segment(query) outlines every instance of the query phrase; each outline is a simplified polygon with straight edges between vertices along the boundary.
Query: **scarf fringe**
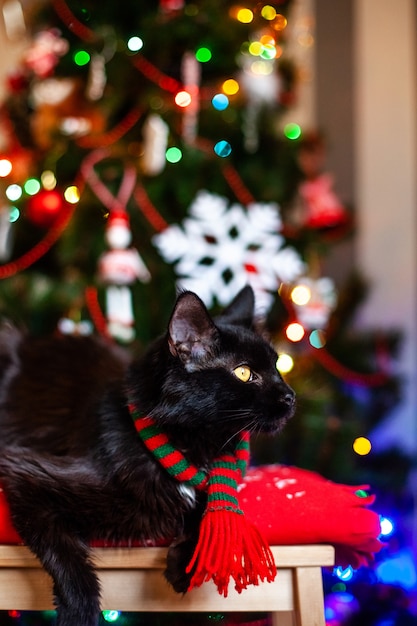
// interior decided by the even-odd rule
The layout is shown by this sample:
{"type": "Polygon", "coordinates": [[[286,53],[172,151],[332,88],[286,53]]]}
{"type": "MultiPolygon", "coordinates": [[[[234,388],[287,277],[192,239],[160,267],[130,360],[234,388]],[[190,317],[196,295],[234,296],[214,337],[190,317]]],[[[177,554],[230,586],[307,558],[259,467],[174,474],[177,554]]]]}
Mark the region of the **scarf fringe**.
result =
{"type": "Polygon", "coordinates": [[[227,597],[230,578],[235,581],[235,588],[238,593],[247,588],[248,584],[257,585],[264,580],[270,582],[274,580],[277,572],[272,552],[257,528],[245,518],[241,511],[222,509],[209,509],[203,517],[200,527],[199,539],[192,558],[187,568],[187,573],[192,573],[189,589],[201,586],[205,581],[213,580],[220,594],[227,597]]]}

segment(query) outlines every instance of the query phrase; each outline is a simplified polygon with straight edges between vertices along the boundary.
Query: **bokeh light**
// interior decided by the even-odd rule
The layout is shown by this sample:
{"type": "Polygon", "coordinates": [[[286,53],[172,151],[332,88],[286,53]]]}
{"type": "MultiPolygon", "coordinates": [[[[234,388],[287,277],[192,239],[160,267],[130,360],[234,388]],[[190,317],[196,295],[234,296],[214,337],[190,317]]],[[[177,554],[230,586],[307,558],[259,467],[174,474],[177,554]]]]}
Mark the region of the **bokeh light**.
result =
{"type": "Polygon", "coordinates": [[[302,306],[307,304],[311,298],[311,291],[309,287],[305,285],[301,284],[294,287],[291,292],[291,300],[297,305],[302,306]]]}
{"type": "Polygon", "coordinates": [[[301,127],[296,123],[289,123],[285,125],[284,130],[284,134],[287,138],[291,140],[295,140],[299,138],[301,135],[301,127]]]}
{"type": "Polygon", "coordinates": [[[54,173],[50,170],[45,170],[41,175],[41,182],[44,188],[48,190],[52,190],[56,187],[57,181],[54,173]]]}
{"type": "Polygon", "coordinates": [[[67,187],[64,192],[64,196],[67,202],[71,204],[75,204],[79,202],[80,198],[80,193],[78,187],[74,185],[67,187]]]}
{"type": "Polygon", "coordinates": [[[294,362],[292,357],[285,353],[281,353],[283,354],[280,354],[277,360],[276,366],[278,371],[282,374],[284,374],[288,373],[292,370],[294,366],[294,362]]]}
{"type": "Polygon", "coordinates": [[[226,109],[229,105],[229,101],[228,97],[224,94],[216,94],[212,99],[212,104],[215,109],[221,111],[226,109]]]}
{"type": "Polygon", "coordinates": [[[261,10],[261,14],[263,18],[269,21],[274,20],[276,16],[277,15],[276,10],[273,6],[269,5],[265,5],[261,10]]]}
{"type": "Polygon", "coordinates": [[[221,140],[215,144],[214,149],[215,154],[223,158],[228,156],[231,154],[232,150],[230,143],[224,140],[221,140]]]}
{"type": "Polygon", "coordinates": [[[227,95],[235,95],[239,90],[239,83],[234,79],[228,79],[223,83],[222,88],[223,92],[227,95]]]}
{"type": "Polygon", "coordinates": [[[90,55],[87,51],[83,50],[78,50],[80,51],[75,52],[73,58],[76,65],[81,67],[87,65],[90,61],[90,55]]]}
{"type": "Polygon", "coordinates": [[[27,194],[32,196],[38,193],[41,187],[40,181],[35,178],[30,178],[25,182],[24,186],[24,190],[27,194]]]}
{"type": "Polygon", "coordinates": [[[5,193],[8,199],[13,202],[21,198],[23,191],[20,185],[16,184],[10,184],[6,189],[5,193]]]}
{"type": "Polygon", "coordinates": [[[143,48],[143,41],[140,37],[136,36],[133,36],[128,40],[127,45],[128,49],[132,52],[136,52],[143,48]]]}
{"type": "Polygon", "coordinates": [[[285,332],[287,337],[290,341],[295,342],[301,341],[305,334],[305,330],[301,324],[297,322],[293,322],[288,325],[285,332]]]}
{"type": "Polygon", "coordinates": [[[175,103],[180,107],[184,108],[190,105],[192,99],[190,93],[186,91],[181,91],[176,94],[175,99],[175,103]]]}
{"type": "Polygon", "coordinates": [[[353,449],[355,453],[361,456],[364,456],[370,453],[372,446],[370,440],[365,437],[357,437],[353,443],[353,449]]]}
{"type": "Polygon", "coordinates": [[[5,177],[9,175],[11,173],[12,169],[12,165],[11,160],[3,158],[5,159],[0,159],[0,177],[5,177]]]}
{"type": "Polygon", "coordinates": [[[252,11],[250,9],[246,8],[242,8],[237,11],[237,13],[236,17],[239,22],[247,24],[252,22],[254,16],[252,11]]]}
{"type": "Polygon", "coordinates": [[[172,147],[168,148],[166,152],[166,160],[171,163],[176,163],[180,161],[182,157],[182,151],[177,147],[172,147]]]}
{"type": "Polygon", "coordinates": [[[202,63],[210,61],[212,57],[212,53],[211,50],[206,47],[200,47],[196,52],[195,54],[197,61],[202,62],[202,63]]]}
{"type": "Polygon", "coordinates": [[[323,348],[326,344],[326,335],[324,331],[320,329],[315,329],[310,333],[309,337],[309,341],[312,346],[317,349],[319,349],[323,348]]]}

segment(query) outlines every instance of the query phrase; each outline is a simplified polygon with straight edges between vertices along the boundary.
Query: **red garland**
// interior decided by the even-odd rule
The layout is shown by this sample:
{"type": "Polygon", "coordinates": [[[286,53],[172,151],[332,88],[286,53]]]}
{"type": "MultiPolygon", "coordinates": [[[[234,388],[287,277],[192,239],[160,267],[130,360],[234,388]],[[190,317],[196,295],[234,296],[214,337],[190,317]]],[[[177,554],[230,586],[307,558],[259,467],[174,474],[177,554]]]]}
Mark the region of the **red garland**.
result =
{"type": "Polygon", "coordinates": [[[99,333],[111,339],[111,338],[108,332],[107,323],[106,319],[102,311],[98,299],[98,295],[97,290],[94,286],[90,286],[85,289],[85,302],[91,318],[93,322],[95,327],[99,333]]]}
{"type": "Polygon", "coordinates": [[[98,136],[87,136],[81,137],[75,141],[81,148],[92,149],[107,147],[111,146],[123,137],[128,131],[132,129],[139,120],[142,114],[140,110],[135,107],[112,129],[98,136]]]}
{"type": "Polygon", "coordinates": [[[69,30],[76,34],[81,40],[91,42],[96,40],[96,36],[93,30],[92,30],[80,22],[74,15],[64,0],[53,0],[53,7],[56,13],[69,30]]]}

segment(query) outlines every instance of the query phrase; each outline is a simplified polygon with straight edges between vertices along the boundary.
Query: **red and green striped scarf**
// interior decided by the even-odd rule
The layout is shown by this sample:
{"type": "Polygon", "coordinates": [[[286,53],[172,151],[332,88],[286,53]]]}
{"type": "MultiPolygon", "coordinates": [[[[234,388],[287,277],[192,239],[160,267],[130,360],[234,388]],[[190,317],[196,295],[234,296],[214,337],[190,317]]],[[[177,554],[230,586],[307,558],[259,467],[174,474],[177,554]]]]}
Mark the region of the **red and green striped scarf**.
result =
{"type": "Polygon", "coordinates": [[[153,419],[149,417],[142,417],[131,403],[129,409],[134,420],[136,429],[146,447],[173,478],[184,484],[207,492],[207,506],[201,522],[198,542],[191,560],[187,568],[187,573],[193,572],[189,590],[212,578],[220,593],[227,597],[228,586],[231,576],[235,583],[235,588],[239,593],[250,584],[256,585],[265,580],[273,581],[277,572],[271,550],[255,526],[248,521],[239,507],[238,496],[238,486],[245,473],[249,458],[249,432],[243,432],[233,454],[224,455],[214,461],[208,473],[201,470],[188,461],[180,451],[175,448],[153,419]]]}

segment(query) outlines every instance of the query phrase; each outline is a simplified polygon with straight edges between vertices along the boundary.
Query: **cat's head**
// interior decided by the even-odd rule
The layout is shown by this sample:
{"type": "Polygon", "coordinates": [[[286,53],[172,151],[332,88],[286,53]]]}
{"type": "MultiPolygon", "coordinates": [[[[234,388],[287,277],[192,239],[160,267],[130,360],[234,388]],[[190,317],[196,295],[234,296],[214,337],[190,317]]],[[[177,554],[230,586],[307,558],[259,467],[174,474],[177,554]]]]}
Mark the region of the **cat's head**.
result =
{"type": "Polygon", "coordinates": [[[184,419],[197,420],[203,429],[215,428],[226,435],[246,429],[265,432],[277,432],[292,415],[295,407],[294,392],[284,381],[276,368],[277,354],[271,344],[253,330],[254,306],[254,295],[251,287],[245,287],[221,315],[213,319],[198,296],[191,292],[183,292],[178,298],[171,316],[168,328],[167,339],[172,367],[165,386],[167,392],[183,399],[184,419]]]}

